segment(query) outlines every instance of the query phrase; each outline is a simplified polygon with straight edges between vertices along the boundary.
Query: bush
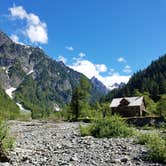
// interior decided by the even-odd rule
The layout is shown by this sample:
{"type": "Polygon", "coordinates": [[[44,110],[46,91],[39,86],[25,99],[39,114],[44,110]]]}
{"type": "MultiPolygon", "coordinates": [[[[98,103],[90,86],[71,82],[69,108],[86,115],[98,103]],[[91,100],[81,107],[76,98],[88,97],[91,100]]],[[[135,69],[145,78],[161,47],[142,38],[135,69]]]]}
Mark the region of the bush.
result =
{"type": "Polygon", "coordinates": [[[160,134],[152,133],[150,134],[141,134],[138,136],[137,137],[137,143],[146,145],[148,149],[148,154],[147,159],[157,162],[166,163],[166,140],[160,136],[158,135],[160,134]]]}
{"type": "Polygon", "coordinates": [[[148,156],[150,160],[151,158],[151,160],[163,163],[166,163],[166,141],[162,139],[156,140],[158,139],[154,140],[152,140],[154,141],[148,144],[149,150],[149,154],[148,156]]]}
{"type": "Polygon", "coordinates": [[[15,119],[18,115],[19,117],[19,109],[15,102],[7,96],[7,95],[4,90],[1,89],[1,86],[0,89],[0,117],[4,119],[15,119]]]}
{"type": "Polygon", "coordinates": [[[90,131],[91,133],[91,128],[92,126],[91,125],[85,126],[81,126],[80,124],[80,130],[81,136],[86,136],[91,135],[90,131]]]}
{"type": "Polygon", "coordinates": [[[10,137],[8,132],[8,128],[6,124],[1,120],[0,121],[0,150],[6,151],[12,149],[14,141],[13,138],[10,137]]]}
{"type": "Polygon", "coordinates": [[[148,144],[154,141],[155,140],[160,138],[158,134],[154,133],[149,133],[151,134],[148,133],[140,134],[140,132],[138,136],[137,134],[137,138],[136,142],[139,144],[143,145],[148,144]]]}
{"type": "Polygon", "coordinates": [[[128,137],[133,135],[134,133],[134,132],[133,128],[129,127],[128,126],[122,118],[118,116],[112,116],[112,117],[96,120],[97,121],[93,124],[87,127],[80,127],[80,131],[82,136],[88,135],[92,135],[92,136],[100,138],[105,137],[109,138],[112,137],[128,137]]]}
{"type": "Polygon", "coordinates": [[[6,154],[7,151],[12,149],[13,147],[14,139],[10,137],[9,137],[8,133],[8,129],[5,123],[1,120],[0,121],[0,161],[9,161],[9,160],[6,154]]]}
{"type": "Polygon", "coordinates": [[[30,121],[32,119],[31,116],[31,112],[21,112],[19,116],[18,115],[16,119],[15,117],[16,120],[23,121],[30,121]]]}

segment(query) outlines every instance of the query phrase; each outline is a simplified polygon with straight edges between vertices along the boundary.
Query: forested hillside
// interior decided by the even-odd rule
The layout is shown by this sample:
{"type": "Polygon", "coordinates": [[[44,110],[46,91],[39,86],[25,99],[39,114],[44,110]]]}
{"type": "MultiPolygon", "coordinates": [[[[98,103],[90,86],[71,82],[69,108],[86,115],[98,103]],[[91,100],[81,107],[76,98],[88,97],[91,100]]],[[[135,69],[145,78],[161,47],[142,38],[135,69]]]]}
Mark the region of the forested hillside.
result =
{"type": "Polygon", "coordinates": [[[149,105],[150,103],[151,108],[150,112],[151,111],[156,109],[154,105],[157,107],[157,102],[158,104],[159,102],[158,107],[165,104],[164,100],[166,97],[165,98],[166,90],[166,55],[164,55],[157,60],[152,62],[146,69],[138,71],[138,72],[134,74],[126,85],[119,89],[115,89],[105,96],[104,101],[110,101],[114,98],[118,97],[127,96],[144,95],[147,100],[148,100],[147,105],[149,105]]]}

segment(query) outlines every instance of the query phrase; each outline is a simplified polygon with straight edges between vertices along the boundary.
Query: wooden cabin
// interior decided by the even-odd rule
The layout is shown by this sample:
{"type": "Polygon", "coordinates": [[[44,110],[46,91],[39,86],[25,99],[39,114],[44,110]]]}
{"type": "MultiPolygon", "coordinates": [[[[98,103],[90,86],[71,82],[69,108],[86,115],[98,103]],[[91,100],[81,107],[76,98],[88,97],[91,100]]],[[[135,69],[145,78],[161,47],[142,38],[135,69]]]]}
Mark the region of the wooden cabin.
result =
{"type": "Polygon", "coordinates": [[[113,99],[110,105],[111,111],[112,109],[112,114],[118,114],[124,117],[128,117],[141,116],[145,116],[146,112],[144,100],[143,96],[139,97],[131,97],[115,98],[113,99]]]}

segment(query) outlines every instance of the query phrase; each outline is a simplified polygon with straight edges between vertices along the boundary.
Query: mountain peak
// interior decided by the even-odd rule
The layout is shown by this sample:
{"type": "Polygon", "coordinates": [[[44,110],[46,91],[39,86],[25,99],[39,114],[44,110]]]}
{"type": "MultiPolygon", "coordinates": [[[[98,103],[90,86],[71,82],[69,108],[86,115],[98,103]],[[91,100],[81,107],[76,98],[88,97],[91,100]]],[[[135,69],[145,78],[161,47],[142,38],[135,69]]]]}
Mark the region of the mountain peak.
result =
{"type": "Polygon", "coordinates": [[[0,30],[0,46],[4,44],[9,45],[13,42],[12,41],[5,33],[0,30]]]}
{"type": "Polygon", "coordinates": [[[105,85],[94,76],[91,78],[91,80],[92,84],[96,87],[98,91],[99,91],[103,94],[107,94],[109,91],[105,85]]]}

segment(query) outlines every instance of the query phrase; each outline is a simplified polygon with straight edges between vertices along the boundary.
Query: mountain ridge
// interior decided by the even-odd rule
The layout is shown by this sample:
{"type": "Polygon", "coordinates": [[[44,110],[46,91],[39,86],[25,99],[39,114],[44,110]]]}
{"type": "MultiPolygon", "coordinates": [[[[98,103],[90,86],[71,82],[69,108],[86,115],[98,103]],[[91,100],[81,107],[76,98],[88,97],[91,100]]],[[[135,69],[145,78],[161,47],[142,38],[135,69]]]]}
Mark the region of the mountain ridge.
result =
{"type": "MultiPolygon", "coordinates": [[[[84,75],[64,65],[64,63],[53,60],[47,55],[40,48],[23,45],[18,44],[13,42],[6,34],[0,31],[0,78],[1,76],[0,84],[4,90],[11,88],[16,88],[13,94],[14,98],[17,102],[22,103],[26,108],[31,110],[35,108],[42,111],[42,109],[48,111],[55,108],[55,104],[61,106],[70,102],[73,90],[79,83],[79,79],[84,75]]],[[[98,98],[102,95],[93,84],[91,92],[93,101],[98,98]],[[92,96],[96,94],[96,97],[92,96]]]]}

